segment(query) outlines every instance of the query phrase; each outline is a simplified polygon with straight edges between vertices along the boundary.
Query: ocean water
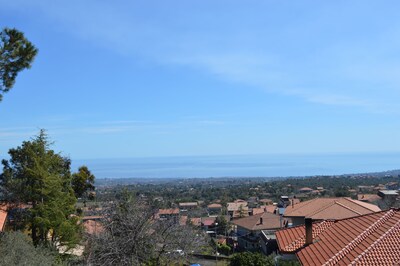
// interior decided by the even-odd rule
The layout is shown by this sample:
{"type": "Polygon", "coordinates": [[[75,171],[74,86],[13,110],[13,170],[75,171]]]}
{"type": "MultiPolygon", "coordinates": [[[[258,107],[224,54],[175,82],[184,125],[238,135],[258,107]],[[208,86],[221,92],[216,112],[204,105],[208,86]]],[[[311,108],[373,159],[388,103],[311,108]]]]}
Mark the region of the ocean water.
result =
{"type": "Polygon", "coordinates": [[[74,170],[81,165],[87,165],[97,178],[126,178],[130,177],[141,178],[169,178],[180,177],[184,178],[209,177],[279,177],[325,175],[334,175],[360,173],[377,172],[400,169],[400,153],[355,153],[353,154],[313,154],[301,155],[297,154],[287,155],[243,155],[221,156],[197,156],[138,158],[102,159],[78,160],[74,161],[72,166],[74,170]]]}

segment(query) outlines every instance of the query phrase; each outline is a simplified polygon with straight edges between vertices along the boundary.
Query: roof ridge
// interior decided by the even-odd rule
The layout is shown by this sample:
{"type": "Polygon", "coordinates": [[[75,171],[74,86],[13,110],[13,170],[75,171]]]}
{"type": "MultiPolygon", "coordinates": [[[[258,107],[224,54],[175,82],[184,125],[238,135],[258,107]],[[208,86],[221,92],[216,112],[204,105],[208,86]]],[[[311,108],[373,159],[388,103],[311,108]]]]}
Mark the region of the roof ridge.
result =
{"type": "MultiPolygon", "coordinates": [[[[309,205],[310,203],[315,201],[315,200],[319,199],[318,197],[307,201],[304,201],[298,204],[304,203],[303,205],[299,207],[300,206],[295,206],[298,207],[300,209],[301,209],[305,206],[309,205]]],[[[287,208],[285,209],[289,209],[291,208],[287,208]]],[[[298,205],[297,203],[296,205],[298,205]]]]}
{"type": "MultiPolygon", "coordinates": [[[[360,200],[356,200],[348,197],[344,197],[345,199],[354,203],[355,204],[356,204],[361,207],[370,211],[374,211],[372,210],[371,209],[367,207],[362,204],[358,204],[360,203],[356,202],[360,200]]],[[[364,202],[362,203],[367,204],[373,205],[375,204],[367,203],[369,202],[364,202]]],[[[373,195],[375,195],[374,193],[373,195]]]]}
{"type": "Polygon", "coordinates": [[[334,265],[339,261],[358,245],[360,243],[364,240],[371,234],[379,227],[383,224],[389,219],[396,214],[395,213],[392,209],[385,214],[365,230],[362,232],[354,239],[341,250],[335,254],[327,261],[322,265],[334,265]]]}
{"type": "Polygon", "coordinates": [[[308,215],[308,217],[310,217],[320,212],[321,212],[329,207],[333,206],[336,202],[336,200],[335,200],[331,202],[327,202],[329,203],[319,209],[316,210],[308,215]]]}
{"type": "Polygon", "coordinates": [[[353,212],[358,213],[356,214],[361,215],[363,214],[359,212],[348,206],[344,205],[345,204],[338,202],[340,201],[335,201],[335,203],[343,207],[352,211],[353,212]]]}
{"type": "Polygon", "coordinates": [[[400,233],[400,220],[399,220],[388,230],[380,237],[365,250],[356,258],[351,262],[351,265],[354,265],[365,256],[374,248],[379,245],[382,244],[382,241],[389,236],[391,236],[388,234],[390,234],[394,231],[399,231],[396,233],[400,233]]]}
{"type": "MultiPolygon", "coordinates": [[[[320,234],[330,227],[333,223],[331,220],[325,220],[317,224],[317,226],[315,226],[315,230],[312,230],[312,235],[313,239],[320,234]],[[321,231],[318,231],[318,229],[321,229],[321,231]],[[325,225],[326,223],[326,227],[325,225]]],[[[305,232],[301,237],[293,241],[293,242],[286,246],[288,248],[284,248],[288,251],[293,251],[297,249],[298,244],[303,245],[302,243],[304,242],[305,244],[305,239],[306,237],[305,232]]]]}

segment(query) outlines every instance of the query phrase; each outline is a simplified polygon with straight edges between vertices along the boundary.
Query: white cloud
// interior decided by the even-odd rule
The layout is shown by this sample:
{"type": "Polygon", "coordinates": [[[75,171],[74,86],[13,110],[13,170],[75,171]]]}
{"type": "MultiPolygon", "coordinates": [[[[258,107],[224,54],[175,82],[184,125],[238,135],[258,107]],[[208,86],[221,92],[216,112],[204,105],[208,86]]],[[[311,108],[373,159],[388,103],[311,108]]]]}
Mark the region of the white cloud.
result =
{"type": "MultiPolygon", "coordinates": [[[[199,21],[191,23],[189,15],[181,18],[187,20],[187,29],[185,23],[177,24],[157,18],[146,17],[141,14],[141,6],[126,2],[120,6],[113,2],[85,1],[0,1],[7,8],[17,9],[32,8],[48,17],[71,34],[83,39],[111,49],[115,52],[128,56],[142,56],[160,64],[171,64],[200,69],[229,82],[236,82],[272,93],[301,98],[305,101],[318,104],[354,107],[370,112],[398,112],[397,101],[399,97],[400,79],[397,72],[400,67],[397,61],[390,58],[390,50],[398,47],[392,47],[388,41],[394,36],[387,34],[399,31],[396,25],[382,33],[369,43],[361,44],[345,38],[335,43],[324,42],[323,37],[319,40],[292,40],[290,26],[297,30],[295,36],[300,36],[299,32],[302,28],[301,21],[299,25],[276,25],[282,27],[282,44],[287,46],[286,51],[276,48],[275,39],[264,36],[263,25],[250,29],[221,28],[216,24],[217,30],[193,30],[199,21]],[[311,45],[310,50],[316,47],[316,51],[291,51],[297,45],[284,43],[290,41],[311,45]],[[238,32],[245,32],[242,37],[238,32]]],[[[319,26],[307,21],[307,32],[315,31],[320,34],[319,26]]],[[[116,127],[103,130],[109,132],[118,132],[122,130],[132,130],[132,128],[116,127]]]]}

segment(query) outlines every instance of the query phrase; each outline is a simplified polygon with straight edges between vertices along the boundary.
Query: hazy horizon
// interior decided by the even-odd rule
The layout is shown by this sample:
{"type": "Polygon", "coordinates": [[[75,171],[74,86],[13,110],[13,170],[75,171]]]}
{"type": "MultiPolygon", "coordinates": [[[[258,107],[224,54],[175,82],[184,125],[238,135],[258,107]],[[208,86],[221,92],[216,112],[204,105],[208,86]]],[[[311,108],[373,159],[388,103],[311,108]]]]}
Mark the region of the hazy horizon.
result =
{"type": "Polygon", "coordinates": [[[399,169],[400,153],[353,153],[339,154],[287,154],[241,155],[199,156],[145,157],[147,158],[113,158],[73,160],[72,165],[73,171],[81,164],[87,165],[98,178],[179,178],[232,177],[280,177],[303,176],[326,175],[334,175],[379,172],[399,169]]]}

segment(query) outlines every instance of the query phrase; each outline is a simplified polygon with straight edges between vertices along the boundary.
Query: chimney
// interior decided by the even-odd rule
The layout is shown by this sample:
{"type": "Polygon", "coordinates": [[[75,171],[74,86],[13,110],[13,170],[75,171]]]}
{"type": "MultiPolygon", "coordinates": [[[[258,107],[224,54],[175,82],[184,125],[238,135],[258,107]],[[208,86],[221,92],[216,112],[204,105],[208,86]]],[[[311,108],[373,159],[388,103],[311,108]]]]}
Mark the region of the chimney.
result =
{"type": "Polygon", "coordinates": [[[306,246],[313,243],[312,230],[312,218],[305,218],[305,231],[306,236],[305,243],[306,246]]]}
{"type": "Polygon", "coordinates": [[[264,218],[260,217],[260,224],[263,224],[263,219],[264,218]]]}

